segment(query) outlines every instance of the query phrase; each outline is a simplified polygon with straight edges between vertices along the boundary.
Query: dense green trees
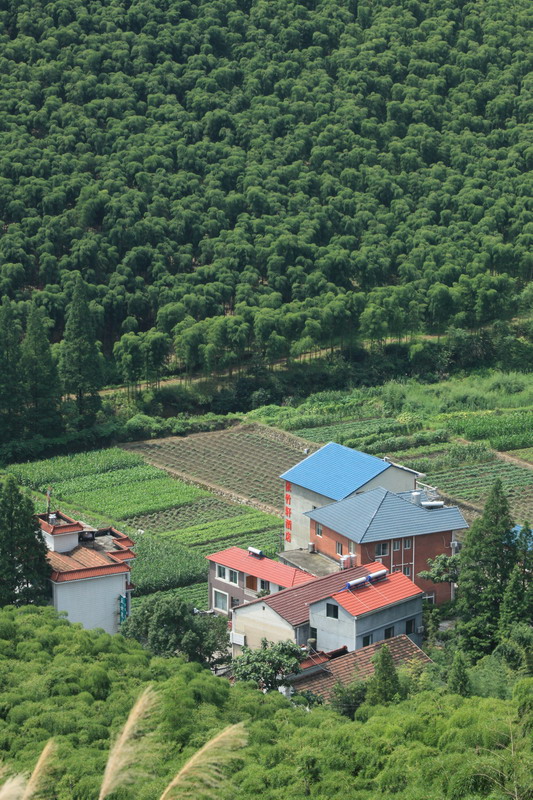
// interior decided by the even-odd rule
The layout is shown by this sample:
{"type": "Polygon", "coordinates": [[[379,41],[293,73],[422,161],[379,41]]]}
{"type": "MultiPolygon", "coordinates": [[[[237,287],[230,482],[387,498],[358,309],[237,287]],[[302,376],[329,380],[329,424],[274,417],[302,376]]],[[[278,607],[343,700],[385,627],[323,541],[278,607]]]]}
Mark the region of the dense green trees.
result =
{"type": "Polygon", "coordinates": [[[14,476],[7,475],[0,489],[0,606],[11,604],[20,605],[31,603],[44,603],[48,601],[51,591],[49,579],[50,569],[46,558],[47,548],[35,523],[33,502],[30,497],[22,493],[18,487],[14,476]]]}
{"type": "MultiPolygon", "coordinates": [[[[215,0],[131,3],[77,0],[66,10],[62,0],[26,4],[8,0],[3,5],[0,188],[0,293],[16,301],[16,317],[23,323],[32,294],[50,319],[53,342],[63,338],[75,270],[88,284],[88,302],[107,358],[119,341],[118,371],[109,375],[134,380],[123,357],[135,337],[156,330],[171,338],[186,370],[230,368],[257,350],[269,360],[351,340],[360,333],[376,345],[387,336],[400,339],[420,329],[439,334],[451,324],[468,329],[513,316],[519,301],[527,309],[532,266],[528,178],[527,0],[485,3],[475,10],[451,0],[421,4],[400,0],[355,5],[349,0],[309,3],[215,0]]],[[[160,360],[170,341],[152,338],[146,378],[157,381],[160,360]]]]}
{"type": "Polygon", "coordinates": [[[303,657],[303,651],[295,643],[288,640],[275,643],[263,639],[259,649],[253,650],[245,646],[241,654],[232,661],[232,670],[237,680],[252,681],[259,687],[268,690],[274,689],[287,683],[286,676],[300,671],[299,664],[303,657]]]}
{"type": "Polygon", "coordinates": [[[227,627],[227,619],[217,616],[195,613],[192,607],[178,596],[161,596],[157,593],[136,604],[131,615],[121,627],[121,633],[125,636],[133,638],[146,646],[156,655],[167,656],[181,655],[192,661],[203,663],[218,663],[226,661],[229,642],[227,627]]]}

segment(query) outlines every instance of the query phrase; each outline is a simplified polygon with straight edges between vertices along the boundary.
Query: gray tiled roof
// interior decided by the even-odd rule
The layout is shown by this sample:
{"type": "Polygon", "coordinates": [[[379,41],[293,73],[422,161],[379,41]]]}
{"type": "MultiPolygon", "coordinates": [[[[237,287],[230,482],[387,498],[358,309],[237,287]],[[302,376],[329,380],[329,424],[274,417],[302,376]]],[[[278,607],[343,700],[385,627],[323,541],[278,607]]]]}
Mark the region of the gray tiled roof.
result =
{"type": "Polygon", "coordinates": [[[357,543],[379,541],[393,538],[414,536],[467,528],[467,523],[457,507],[445,507],[430,509],[415,504],[406,498],[380,487],[373,490],[352,496],[340,501],[306,512],[306,516],[357,543]]]}

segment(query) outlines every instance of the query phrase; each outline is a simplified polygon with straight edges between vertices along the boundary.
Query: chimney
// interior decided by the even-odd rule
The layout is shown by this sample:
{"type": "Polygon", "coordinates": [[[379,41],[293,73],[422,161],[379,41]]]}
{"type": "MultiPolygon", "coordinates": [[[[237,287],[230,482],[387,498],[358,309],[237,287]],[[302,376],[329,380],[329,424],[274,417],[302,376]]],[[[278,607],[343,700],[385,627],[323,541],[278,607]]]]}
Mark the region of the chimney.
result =
{"type": "Polygon", "coordinates": [[[411,493],[411,502],[416,505],[421,505],[421,492],[419,491],[414,491],[412,492],[411,493]]]}

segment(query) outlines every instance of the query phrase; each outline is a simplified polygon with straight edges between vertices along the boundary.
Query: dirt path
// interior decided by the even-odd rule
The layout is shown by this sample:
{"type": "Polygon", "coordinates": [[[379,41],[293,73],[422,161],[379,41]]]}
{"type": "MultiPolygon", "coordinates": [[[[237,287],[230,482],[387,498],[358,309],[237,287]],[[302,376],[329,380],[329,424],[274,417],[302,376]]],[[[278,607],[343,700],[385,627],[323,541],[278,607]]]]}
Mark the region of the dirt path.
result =
{"type": "Polygon", "coordinates": [[[533,471],[533,464],[516,456],[503,452],[497,452],[497,457],[501,460],[529,469],[533,471]]]}

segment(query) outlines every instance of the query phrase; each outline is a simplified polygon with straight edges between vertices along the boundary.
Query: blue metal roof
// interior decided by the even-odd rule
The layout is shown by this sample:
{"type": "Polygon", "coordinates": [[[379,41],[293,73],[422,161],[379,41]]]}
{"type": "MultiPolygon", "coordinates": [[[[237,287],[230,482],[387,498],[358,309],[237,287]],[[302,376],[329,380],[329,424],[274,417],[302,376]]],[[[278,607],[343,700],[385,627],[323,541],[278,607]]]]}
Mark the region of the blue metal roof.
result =
{"type": "Polygon", "coordinates": [[[381,487],[374,489],[305,513],[308,517],[357,543],[378,541],[401,537],[406,537],[469,528],[467,523],[457,507],[445,507],[429,509],[413,503],[407,498],[387,490],[381,487]]]}
{"type": "Polygon", "coordinates": [[[320,449],[284,473],[280,477],[285,480],[334,500],[342,500],[392,466],[383,460],[342,445],[331,442],[320,449]]]}

